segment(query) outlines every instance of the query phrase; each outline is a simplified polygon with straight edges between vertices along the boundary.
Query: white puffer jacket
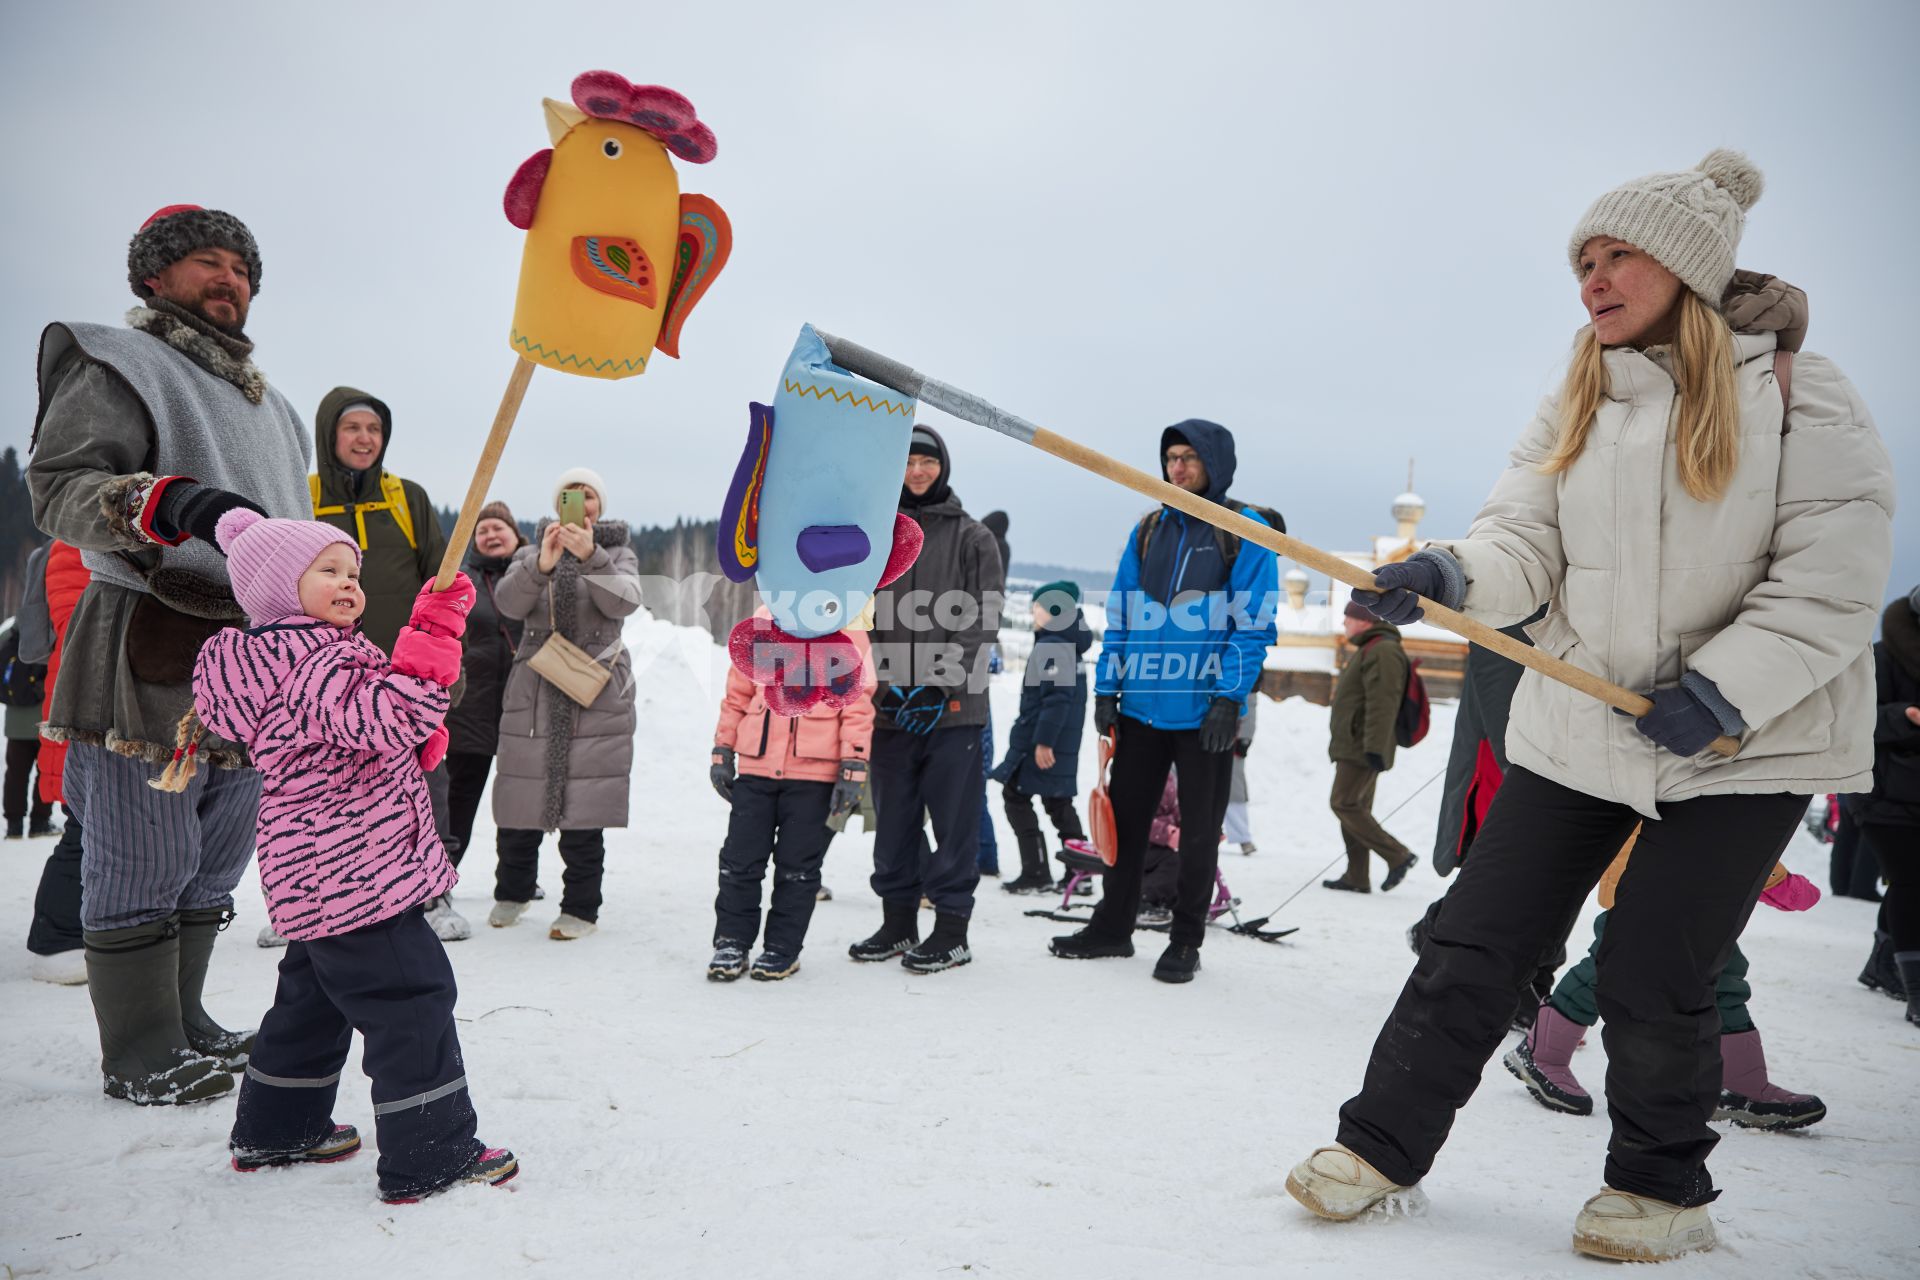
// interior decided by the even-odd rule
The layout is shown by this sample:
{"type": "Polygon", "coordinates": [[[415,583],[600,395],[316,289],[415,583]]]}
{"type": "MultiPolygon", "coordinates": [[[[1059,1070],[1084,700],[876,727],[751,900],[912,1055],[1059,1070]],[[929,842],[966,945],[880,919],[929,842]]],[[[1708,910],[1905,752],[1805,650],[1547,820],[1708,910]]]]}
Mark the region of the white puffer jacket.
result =
{"type": "Polygon", "coordinates": [[[1676,390],[1665,349],[1610,349],[1605,357],[1612,382],[1579,460],[1562,475],[1539,472],[1557,434],[1558,394],[1546,398],[1465,539],[1435,543],[1458,559],[1469,582],[1462,611],[1495,627],[1520,622],[1546,600],[1553,606],[1528,632],[1543,651],[1639,693],[1676,685],[1687,669],[1709,677],[1748,724],[1737,757],[1680,757],[1655,746],[1627,719],[1598,701],[1528,670],[1515,694],[1506,742],[1510,760],[1556,782],[1657,818],[1656,803],[1712,794],[1850,792],[1871,786],[1874,692],[1871,638],[1891,564],[1892,467],[1871,417],[1849,381],[1827,358],[1806,352],[1794,357],[1786,421],[1774,374],[1774,333],[1735,335],[1742,436],[1737,470],[1721,501],[1701,504],[1679,481],[1672,435],[1676,390]]]}

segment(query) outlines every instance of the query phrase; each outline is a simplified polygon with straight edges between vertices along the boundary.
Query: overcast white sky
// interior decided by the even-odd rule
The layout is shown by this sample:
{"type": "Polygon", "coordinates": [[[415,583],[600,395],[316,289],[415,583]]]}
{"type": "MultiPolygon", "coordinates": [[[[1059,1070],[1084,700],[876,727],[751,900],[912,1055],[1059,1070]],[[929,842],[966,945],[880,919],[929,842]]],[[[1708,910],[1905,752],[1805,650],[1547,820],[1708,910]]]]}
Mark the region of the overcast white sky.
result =
{"type": "MultiPolygon", "coordinates": [[[[391,467],[458,502],[513,361],[506,342],[522,237],[501,215],[501,190],[520,161],[547,143],[539,103],[600,66],[684,91],[719,136],[719,159],[681,177],[728,209],[738,239],[731,263],[687,327],[683,358],[617,384],[540,371],[494,490],[525,517],[543,511],[555,473],[581,463],[606,475],[613,514],[646,523],[716,515],[755,399],[766,400],[803,320],[868,344],[1047,426],[1151,469],[1160,428],[1188,415],[1221,421],[1239,438],[1238,495],[1282,508],[1298,537],[1342,549],[1383,531],[1412,456],[1433,536],[1462,531],[1582,321],[1562,247],[1569,228],[1596,194],[1638,174],[1690,166],[1715,145],[1745,148],[1768,175],[1739,262],[1801,284],[1812,297],[1811,348],[1833,356],[1858,384],[1893,452],[1903,496],[1895,587],[1920,579],[1920,440],[1910,301],[1886,273],[1905,264],[1919,206],[1920,6],[1908,3],[1322,4],[407,4],[103,4],[0,5],[0,109],[6,120],[0,326],[0,443],[27,444],[38,330],[51,318],[115,321],[132,302],[123,281],[126,239],[156,206],[184,200],[232,210],[263,245],[263,288],[250,325],[259,364],[305,415],[342,381],[383,395],[397,415],[391,467]]],[[[1108,568],[1143,500],[1052,459],[929,411],[954,445],[956,489],[975,513],[1007,508],[1015,558],[1108,568]]]]}

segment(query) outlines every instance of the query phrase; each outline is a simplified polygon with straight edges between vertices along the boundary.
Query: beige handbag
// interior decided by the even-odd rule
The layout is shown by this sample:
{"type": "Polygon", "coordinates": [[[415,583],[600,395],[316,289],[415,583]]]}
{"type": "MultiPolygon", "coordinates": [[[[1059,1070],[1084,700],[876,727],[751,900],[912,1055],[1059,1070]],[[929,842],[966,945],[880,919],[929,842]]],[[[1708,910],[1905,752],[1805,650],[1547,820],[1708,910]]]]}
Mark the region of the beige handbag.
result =
{"type": "Polygon", "coordinates": [[[597,662],[586,652],[559,633],[555,622],[552,589],[548,586],[550,634],[542,646],[528,661],[528,667],[559,691],[583,707],[591,706],[611,677],[611,670],[597,662]]]}

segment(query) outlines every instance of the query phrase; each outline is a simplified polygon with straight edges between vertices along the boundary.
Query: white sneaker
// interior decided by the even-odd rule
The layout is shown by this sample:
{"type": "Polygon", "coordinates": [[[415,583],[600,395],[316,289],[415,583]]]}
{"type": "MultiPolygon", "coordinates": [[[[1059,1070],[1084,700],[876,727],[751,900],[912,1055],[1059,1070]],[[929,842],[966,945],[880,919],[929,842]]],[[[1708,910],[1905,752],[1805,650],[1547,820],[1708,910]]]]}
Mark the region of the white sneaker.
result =
{"type": "Polygon", "coordinates": [[[1286,1190],[1300,1203],[1320,1217],[1338,1221],[1350,1220],[1393,1198],[1404,1197],[1396,1207],[1410,1213],[1419,1212],[1425,1205],[1424,1195],[1415,1188],[1392,1183],[1365,1160],[1343,1146],[1336,1144],[1318,1149],[1305,1161],[1294,1167],[1285,1181],[1286,1190]]]}
{"type": "Polygon", "coordinates": [[[288,945],[288,940],[276,932],[270,924],[263,927],[256,938],[256,945],[261,948],[271,949],[284,947],[288,945]]]}
{"type": "Polygon", "coordinates": [[[1575,1221],[1572,1243],[1578,1253],[1619,1261],[1660,1261],[1715,1247],[1718,1238],[1706,1205],[1684,1208],[1664,1201],[1605,1188],[1587,1201],[1575,1221]]]}
{"type": "Polygon", "coordinates": [[[443,894],[426,902],[425,920],[433,929],[437,937],[444,942],[467,940],[471,935],[471,927],[468,921],[451,906],[450,895],[443,894]]]}
{"type": "Polygon", "coordinates": [[[498,928],[515,926],[530,905],[526,902],[496,901],[490,911],[488,921],[491,927],[498,928]]]}
{"type": "Polygon", "coordinates": [[[82,985],[88,982],[84,948],[75,948],[50,955],[32,954],[29,969],[32,980],[58,985],[82,985]]]}
{"type": "Polygon", "coordinates": [[[585,937],[597,931],[597,924],[568,914],[562,913],[555,921],[549,931],[549,938],[553,940],[576,940],[585,937]]]}

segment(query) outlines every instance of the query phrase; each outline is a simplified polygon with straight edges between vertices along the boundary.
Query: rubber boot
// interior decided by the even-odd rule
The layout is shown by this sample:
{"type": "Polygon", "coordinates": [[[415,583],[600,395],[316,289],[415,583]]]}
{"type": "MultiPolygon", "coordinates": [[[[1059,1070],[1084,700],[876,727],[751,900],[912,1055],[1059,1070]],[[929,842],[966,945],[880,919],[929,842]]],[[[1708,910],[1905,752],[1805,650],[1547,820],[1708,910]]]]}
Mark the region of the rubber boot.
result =
{"type": "Polygon", "coordinates": [[[1894,954],[1898,971],[1903,984],[1907,999],[1906,1019],[1910,1024],[1920,1025],[1920,953],[1902,952],[1894,954]]]}
{"type": "Polygon", "coordinates": [[[219,1062],[224,1070],[237,1073],[247,1065],[256,1031],[234,1032],[223,1027],[208,1014],[202,1003],[202,992],[215,939],[234,917],[230,908],[217,907],[181,911],[179,918],[179,997],[183,1030],[190,1048],[219,1062]]]}
{"type": "Polygon", "coordinates": [[[1503,1063],[1542,1105],[1552,1110],[1583,1116],[1593,1113],[1593,1100],[1571,1071],[1570,1061],[1587,1028],[1567,1017],[1549,1003],[1543,1003],[1539,1008],[1532,1028],[1519,1044],[1504,1057],[1503,1063]]]}
{"type": "Polygon", "coordinates": [[[1720,1049],[1723,1062],[1722,1090],[1714,1118],[1728,1120],[1742,1127],[1779,1130],[1807,1127],[1824,1118],[1827,1109],[1818,1097],[1791,1092],[1770,1082],[1760,1035],[1756,1028],[1741,1033],[1721,1034],[1720,1049]]]}
{"type": "Polygon", "coordinates": [[[181,1021],[179,991],[179,927],[177,917],[133,927],[85,933],[89,986],[101,1040],[104,1093],[142,1105],[167,1105],[201,1101],[232,1090],[233,1081],[216,1062],[196,1053],[187,1042],[181,1021]]]}
{"type": "Polygon", "coordinates": [[[848,947],[850,958],[864,962],[886,961],[901,955],[919,940],[917,920],[919,906],[917,899],[902,902],[883,901],[883,924],[878,932],[848,947]]]}

